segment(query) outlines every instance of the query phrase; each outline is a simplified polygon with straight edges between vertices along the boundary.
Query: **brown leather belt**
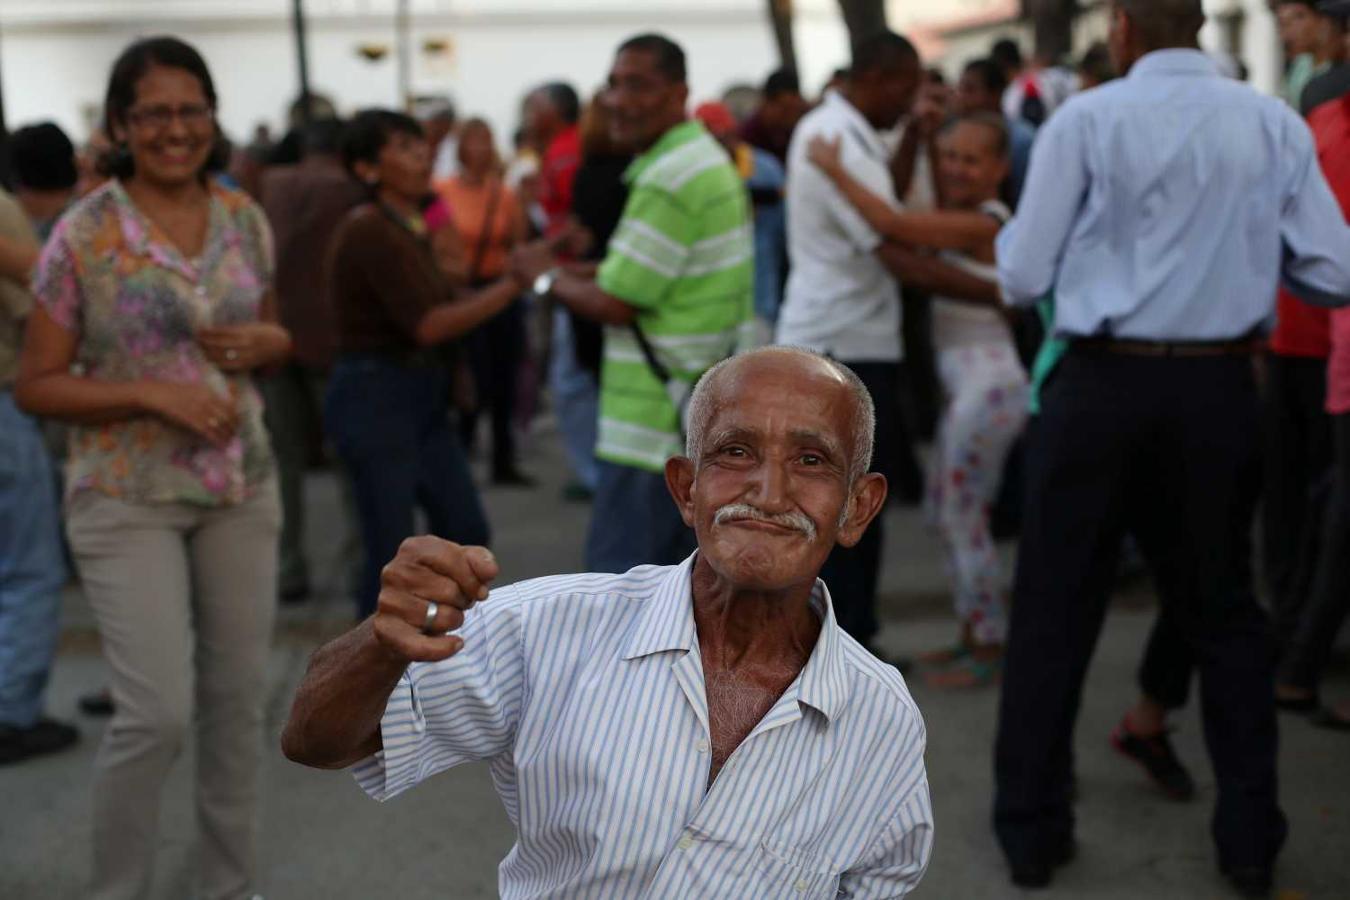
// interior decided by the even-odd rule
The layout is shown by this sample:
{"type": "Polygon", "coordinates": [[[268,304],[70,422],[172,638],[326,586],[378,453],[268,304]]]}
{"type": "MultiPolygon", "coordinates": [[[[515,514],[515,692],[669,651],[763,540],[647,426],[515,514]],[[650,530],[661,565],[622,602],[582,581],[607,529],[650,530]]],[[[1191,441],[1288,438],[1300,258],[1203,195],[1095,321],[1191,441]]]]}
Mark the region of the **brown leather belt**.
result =
{"type": "Polygon", "coordinates": [[[1223,341],[1188,341],[1166,342],[1103,337],[1073,338],[1070,345],[1072,350],[1093,353],[1161,358],[1172,357],[1212,357],[1253,355],[1261,349],[1263,342],[1259,338],[1249,336],[1241,338],[1223,341]]]}

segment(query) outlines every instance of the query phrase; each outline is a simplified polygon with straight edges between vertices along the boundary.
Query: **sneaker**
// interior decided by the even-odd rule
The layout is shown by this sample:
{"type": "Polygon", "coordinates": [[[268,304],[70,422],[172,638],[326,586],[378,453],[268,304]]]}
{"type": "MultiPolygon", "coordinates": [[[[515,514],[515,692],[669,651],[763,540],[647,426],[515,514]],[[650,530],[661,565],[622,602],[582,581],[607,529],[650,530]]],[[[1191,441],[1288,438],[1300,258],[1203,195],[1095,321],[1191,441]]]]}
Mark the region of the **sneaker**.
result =
{"type": "Polygon", "coordinates": [[[1195,786],[1192,777],[1177,757],[1166,731],[1146,737],[1136,735],[1128,729],[1123,719],[1112,733],[1110,740],[1118,752],[1140,764],[1158,787],[1173,800],[1184,802],[1194,798],[1195,786]]]}
{"type": "Polygon", "coordinates": [[[44,718],[27,728],[18,728],[11,726],[0,726],[0,765],[16,763],[26,759],[61,751],[75,744],[79,738],[78,730],[69,725],[44,718]]]}

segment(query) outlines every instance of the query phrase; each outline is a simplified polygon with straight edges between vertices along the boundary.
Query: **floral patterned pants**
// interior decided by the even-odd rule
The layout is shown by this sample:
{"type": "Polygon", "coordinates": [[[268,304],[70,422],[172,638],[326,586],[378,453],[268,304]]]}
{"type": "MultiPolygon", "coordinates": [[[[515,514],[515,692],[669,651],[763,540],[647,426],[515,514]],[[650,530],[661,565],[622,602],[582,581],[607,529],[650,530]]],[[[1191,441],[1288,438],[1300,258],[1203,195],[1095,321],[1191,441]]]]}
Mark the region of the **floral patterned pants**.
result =
{"type": "Polygon", "coordinates": [[[957,615],[971,627],[974,639],[980,644],[1003,643],[1007,625],[1007,590],[989,523],[989,508],[997,496],[1007,453],[1027,420],[1028,381],[1011,341],[968,344],[938,350],[938,373],[948,400],[940,422],[929,478],[928,511],[946,546],[957,615]]]}

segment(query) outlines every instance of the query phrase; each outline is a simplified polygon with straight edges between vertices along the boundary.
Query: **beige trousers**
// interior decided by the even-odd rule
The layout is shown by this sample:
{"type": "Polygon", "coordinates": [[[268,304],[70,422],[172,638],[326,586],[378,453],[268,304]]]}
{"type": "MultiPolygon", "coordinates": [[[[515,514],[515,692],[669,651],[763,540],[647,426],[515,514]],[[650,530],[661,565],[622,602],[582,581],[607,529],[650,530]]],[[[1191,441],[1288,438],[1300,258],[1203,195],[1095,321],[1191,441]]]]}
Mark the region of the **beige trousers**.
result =
{"type": "Polygon", "coordinates": [[[275,483],[269,481],[247,502],[230,508],[201,508],[182,504],[134,505],[90,491],[78,495],[69,503],[67,526],[71,549],[101,633],[116,710],[97,755],[93,794],[93,871],[91,896],[97,900],[140,899],[149,893],[157,844],[161,789],[192,725],[196,735],[196,801],[200,843],[197,869],[202,897],[211,900],[249,896],[256,885],[256,812],[269,653],[275,613],[279,503],[275,483]]]}

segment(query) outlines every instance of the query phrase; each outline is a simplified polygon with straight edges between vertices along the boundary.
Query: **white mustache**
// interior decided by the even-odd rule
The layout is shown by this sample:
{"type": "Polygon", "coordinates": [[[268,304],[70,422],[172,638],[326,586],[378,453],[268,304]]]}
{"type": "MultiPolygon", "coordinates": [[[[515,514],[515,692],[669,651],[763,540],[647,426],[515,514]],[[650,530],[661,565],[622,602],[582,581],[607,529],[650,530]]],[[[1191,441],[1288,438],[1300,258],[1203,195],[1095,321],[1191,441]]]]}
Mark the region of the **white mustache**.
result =
{"type": "Polygon", "coordinates": [[[732,503],[719,508],[714,516],[714,525],[719,526],[734,520],[748,520],[759,521],[791,529],[800,532],[809,540],[816,538],[816,527],[813,521],[803,514],[795,511],[776,514],[771,514],[750,505],[742,503],[732,503]]]}

